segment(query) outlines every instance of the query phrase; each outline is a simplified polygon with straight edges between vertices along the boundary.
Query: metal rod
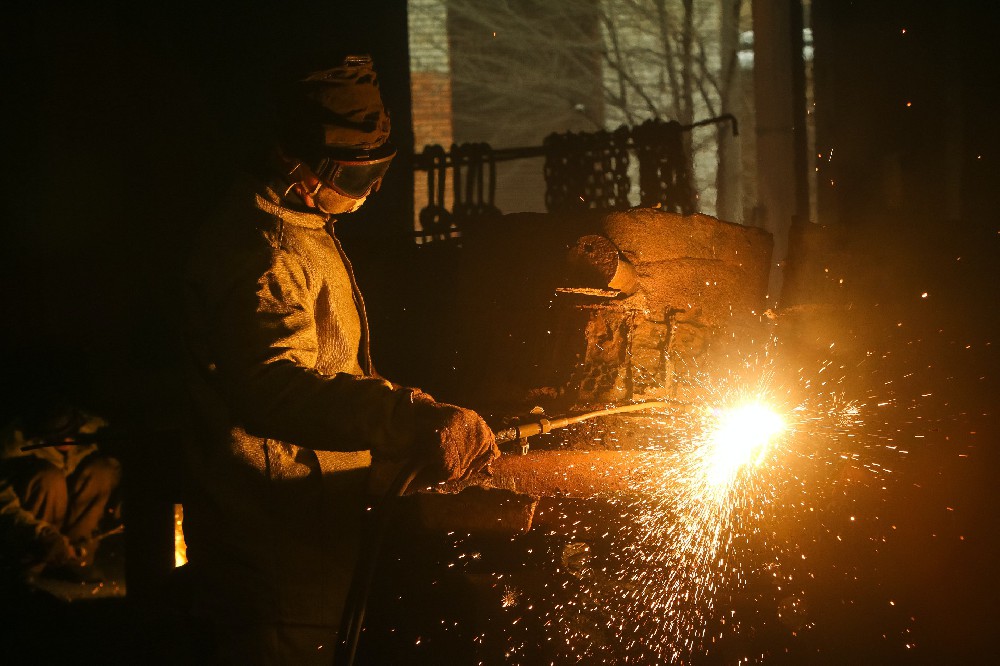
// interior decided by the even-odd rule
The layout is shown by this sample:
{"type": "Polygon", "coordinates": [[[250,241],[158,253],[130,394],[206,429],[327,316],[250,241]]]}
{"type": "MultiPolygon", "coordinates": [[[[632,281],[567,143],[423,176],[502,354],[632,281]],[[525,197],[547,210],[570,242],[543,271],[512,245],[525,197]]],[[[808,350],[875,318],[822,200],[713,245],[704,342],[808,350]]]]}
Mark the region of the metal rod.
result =
{"type": "Polygon", "coordinates": [[[92,539],[94,541],[101,541],[104,539],[124,532],[125,527],[124,524],[120,524],[106,531],[93,536],[92,539]]]}
{"type": "MultiPolygon", "coordinates": [[[[546,146],[529,146],[524,147],[499,148],[491,149],[489,153],[494,161],[505,161],[546,156],[546,146]]],[[[449,151],[442,162],[439,155],[434,159],[426,159],[422,153],[413,154],[410,159],[414,170],[425,171],[437,168],[454,166],[452,155],[449,151]]],[[[739,135],[737,118],[732,114],[728,113],[722,115],[698,121],[680,128],[684,131],[689,131],[698,127],[725,122],[730,122],[734,137],[739,135]]]]}
{"type": "Polygon", "coordinates": [[[500,443],[518,440],[531,436],[547,433],[553,430],[598,417],[616,414],[659,409],[666,409],[671,406],[686,405],[690,403],[677,400],[662,400],[641,403],[622,405],[586,413],[553,419],[541,418],[531,423],[521,424],[495,432],[496,441],[500,443]]]}
{"type": "Polygon", "coordinates": [[[56,441],[44,440],[38,443],[22,446],[18,451],[25,452],[46,448],[64,446],[82,446],[109,440],[108,435],[93,433],[79,433],[71,436],[69,440],[56,441]]]}

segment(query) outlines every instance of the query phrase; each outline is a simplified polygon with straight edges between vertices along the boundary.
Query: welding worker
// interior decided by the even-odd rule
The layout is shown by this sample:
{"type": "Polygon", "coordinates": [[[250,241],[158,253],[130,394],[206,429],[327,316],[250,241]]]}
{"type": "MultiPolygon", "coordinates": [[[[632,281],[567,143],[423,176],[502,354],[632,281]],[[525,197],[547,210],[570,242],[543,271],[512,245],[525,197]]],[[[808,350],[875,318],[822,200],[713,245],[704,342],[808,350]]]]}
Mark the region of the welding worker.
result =
{"type": "Polygon", "coordinates": [[[423,463],[425,483],[461,478],[482,469],[499,454],[491,431],[481,417],[471,410],[437,402],[417,389],[397,385],[378,376],[372,366],[364,304],[348,260],[334,231],[337,217],[357,210],[376,191],[395,153],[373,63],[369,56],[349,56],[332,67],[290,78],[276,99],[276,140],[266,158],[237,181],[225,205],[206,226],[197,243],[187,280],[187,332],[193,371],[190,379],[196,427],[185,454],[184,529],[190,570],[197,596],[192,610],[211,627],[213,660],[228,663],[330,663],[345,597],[356,560],[371,463],[423,463]]]}
{"type": "Polygon", "coordinates": [[[78,581],[88,580],[93,574],[90,570],[97,547],[97,532],[103,521],[110,519],[110,504],[121,477],[121,465],[116,459],[99,451],[93,436],[108,424],[103,420],[61,400],[28,409],[23,417],[12,422],[0,433],[0,552],[8,579],[44,575],[78,581]]]}

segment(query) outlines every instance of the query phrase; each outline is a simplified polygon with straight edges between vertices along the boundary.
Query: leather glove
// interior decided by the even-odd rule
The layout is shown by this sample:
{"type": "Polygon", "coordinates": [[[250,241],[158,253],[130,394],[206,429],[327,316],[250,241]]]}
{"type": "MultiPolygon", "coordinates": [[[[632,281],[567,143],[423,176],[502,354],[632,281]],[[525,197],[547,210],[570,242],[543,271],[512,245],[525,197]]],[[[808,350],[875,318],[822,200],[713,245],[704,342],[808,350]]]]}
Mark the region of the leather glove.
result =
{"type": "Polygon", "coordinates": [[[479,414],[471,410],[448,404],[423,400],[414,400],[415,443],[418,454],[428,462],[420,478],[429,482],[451,481],[466,478],[486,467],[500,454],[492,431],[479,414]]]}
{"type": "Polygon", "coordinates": [[[77,557],[77,552],[67,537],[53,528],[48,528],[41,531],[33,544],[32,563],[48,567],[60,567],[75,561],[77,557]]]}

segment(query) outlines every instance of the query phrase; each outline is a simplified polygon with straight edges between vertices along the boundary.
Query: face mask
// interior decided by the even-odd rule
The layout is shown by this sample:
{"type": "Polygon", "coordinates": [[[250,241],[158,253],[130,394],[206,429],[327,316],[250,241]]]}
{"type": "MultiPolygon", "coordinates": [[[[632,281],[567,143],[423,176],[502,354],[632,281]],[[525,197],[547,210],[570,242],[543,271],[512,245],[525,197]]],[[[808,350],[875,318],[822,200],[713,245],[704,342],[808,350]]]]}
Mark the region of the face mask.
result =
{"type": "Polygon", "coordinates": [[[312,198],[317,209],[327,215],[333,215],[357,211],[365,201],[366,197],[355,199],[353,205],[345,210],[345,206],[351,199],[346,197],[327,187],[320,183],[317,190],[311,194],[312,198]]]}

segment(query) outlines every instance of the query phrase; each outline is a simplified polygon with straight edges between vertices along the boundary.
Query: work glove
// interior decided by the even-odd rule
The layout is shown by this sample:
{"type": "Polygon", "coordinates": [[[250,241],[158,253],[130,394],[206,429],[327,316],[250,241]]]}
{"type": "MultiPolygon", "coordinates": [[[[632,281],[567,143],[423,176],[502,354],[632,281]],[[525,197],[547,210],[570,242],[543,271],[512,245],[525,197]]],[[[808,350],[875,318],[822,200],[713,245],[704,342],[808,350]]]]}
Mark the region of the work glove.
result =
{"type": "Polygon", "coordinates": [[[29,564],[38,568],[59,567],[76,562],[78,555],[76,550],[67,537],[54,528],[46,527],[41,530],[34,541],[29,564]]]}
{"type": "Polygon", "coordinates": [[[483,469],[499,456],[499,451],[492,431],[483,419],[474,411],[449,404],[419,399],[414,401],[414,442],[418,458],[426,462],[419,480],[431,483],[464,479],[483,469]]]}

